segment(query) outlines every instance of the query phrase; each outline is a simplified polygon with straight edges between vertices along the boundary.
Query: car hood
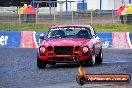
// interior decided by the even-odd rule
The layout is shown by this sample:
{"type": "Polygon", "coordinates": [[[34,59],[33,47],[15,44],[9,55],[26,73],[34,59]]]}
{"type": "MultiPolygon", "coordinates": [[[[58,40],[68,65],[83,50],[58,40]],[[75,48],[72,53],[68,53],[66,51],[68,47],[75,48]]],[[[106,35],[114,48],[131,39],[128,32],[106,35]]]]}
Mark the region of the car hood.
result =
{"type": "Polygon", "coordinates": [[[48,46],[80,46],[87,43],[89,40],[90,42],[90,39],[84,38],[61,38],[57,39],[59,38],[55,39],[51,38],[53,39],[46,39],[44,42],[45,45],[48,46]]]}

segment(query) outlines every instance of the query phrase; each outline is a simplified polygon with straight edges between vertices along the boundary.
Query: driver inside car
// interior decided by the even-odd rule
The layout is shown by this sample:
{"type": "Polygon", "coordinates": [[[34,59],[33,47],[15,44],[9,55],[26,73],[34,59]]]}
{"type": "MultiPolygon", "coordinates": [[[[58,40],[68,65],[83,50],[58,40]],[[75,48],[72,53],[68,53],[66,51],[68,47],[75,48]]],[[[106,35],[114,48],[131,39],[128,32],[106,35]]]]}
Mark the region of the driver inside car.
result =
{"type": "Polygon", "coordinates": [[[90,36],[87,30],[80,30],[77,34],[77,38],[89,38],[90,36]]]}
{"type": "Polygon", "coordinates": [[[65,38],[65,34],[64,31],[60,30],[55,30],[54,33],[53,31],[51,35],[56,38],[65,38]]]}

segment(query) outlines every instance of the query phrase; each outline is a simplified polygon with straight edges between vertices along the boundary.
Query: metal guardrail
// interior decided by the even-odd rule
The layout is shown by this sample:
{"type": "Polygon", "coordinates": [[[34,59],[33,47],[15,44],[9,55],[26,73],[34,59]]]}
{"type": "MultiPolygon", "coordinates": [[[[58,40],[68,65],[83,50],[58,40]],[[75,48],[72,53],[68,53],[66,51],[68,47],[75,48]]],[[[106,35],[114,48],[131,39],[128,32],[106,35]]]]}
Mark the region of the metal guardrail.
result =
{"type": "MultiPolygon", "coordinates": [[[[39,38],[41,34],[47,35],[46,34],[48,33],[46,32],[34,32],[24,31],[20,32],[16,31],[0,31],[0,49],[1,47],[14,48],[37,48],[40,43],[41,42],[42,42],[39,38]]],[[[123,33],[117,32],[97,32],[97,37],[98,35],[102,43],[104,49],[105,48],[129,48],[129,49],[131,48],[132,50],[132,32],[121,32],[123,33]]]]}

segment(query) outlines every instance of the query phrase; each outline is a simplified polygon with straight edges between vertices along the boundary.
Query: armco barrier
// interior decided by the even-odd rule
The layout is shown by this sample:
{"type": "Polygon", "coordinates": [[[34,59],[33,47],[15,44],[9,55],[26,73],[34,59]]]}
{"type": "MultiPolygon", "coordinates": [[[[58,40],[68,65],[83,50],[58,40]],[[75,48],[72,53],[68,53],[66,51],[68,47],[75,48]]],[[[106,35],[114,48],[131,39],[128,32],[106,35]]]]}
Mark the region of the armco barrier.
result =
{"type": "Polygon", "coordinates": [[[112,48],[131,48],[132,50],[132,32],[128,33],[130,32],[114,32],[116,33],[112,33],[112,48]]]}
{"type": "MultiPolygon", "coordinates": [[[[13,48],[13,47],[20,48],[37,48],[40,42],[41,42],[43,41],[39,39],[39,36],[43,34],[46,35],[47,35],[47,32],[33,32],[25,31],[21,32],[9,31],[0,31],[0,47],[4,47],[13,48]]],[[[114,33],[110,32],[97,32],[97,36],[99,36],[101,41],[104,48],[125,48],[129,49],[130,47],[132,50],[132,32],[112,32],[114,33]]]]}
{"type": "Polygon", "coordinates": [[[104,32],[106,33],[102,32],[97,32],[97,35],[100,39],[104,48],[112,48],[112,32],[104,32]]]}
{"type": "Polygon", "coordinates": [[[23,31],[25,32],[21,32],[21,37],[20,42],[21,40],[20,47],[23,48],[37,48],[40,42],[41,42],[43,41],[39,39],[40,35],[45,35],[48,33],[46,32],[29,32],[23,31]]]}
{"type": "Polygon", "coordinates": [[[128,42],[129,43],[131,50],[132,48],[132,32],[129,33],[128,42]]]}
{"type": "Polygon", "coordinates": [[[12,32],[8,31],[0,31],[0,47],[9,47],[14,48],[12,47],[19,48],[20,46],[20,35],[21,33],[20,32],[10,31],[12,32]]]}

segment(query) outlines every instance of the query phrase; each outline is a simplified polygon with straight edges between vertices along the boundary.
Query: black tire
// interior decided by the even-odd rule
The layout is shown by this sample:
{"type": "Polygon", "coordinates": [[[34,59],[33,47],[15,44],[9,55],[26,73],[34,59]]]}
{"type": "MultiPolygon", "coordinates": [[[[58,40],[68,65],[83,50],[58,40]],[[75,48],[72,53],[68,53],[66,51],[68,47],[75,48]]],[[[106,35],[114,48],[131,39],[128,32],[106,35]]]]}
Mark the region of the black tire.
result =
{"type": "Polygon", "coordinates": [[[40,69],[45,69],[47,64],[45,61],[43,61],[37,57],[37,67],[40,69]]]}
{"type": "Polygon", "coordinates": [[[52,63],[47,63],[50,65],[56,65],[56,62],[50,62],[52,63]]]}
{"type": "Polygon", "coordinates": [[[96,61],[95,56],[95,52],[93,51],[91,56],[87,61],[86,59],[85,66],[89,66],[90,67],[94,66],[96,61]]]}
{"type": "Polygon", "coordinates": [[[79,66],[83,66],[83,62],[81,61],[76,64],[79,66]]]}
{"type": "Polygon", "coordinates": [[[101,49],[98,56],[96,58],[96,64],[101,64],[103,60],[103,54],[102,49],[101,49]]]}

